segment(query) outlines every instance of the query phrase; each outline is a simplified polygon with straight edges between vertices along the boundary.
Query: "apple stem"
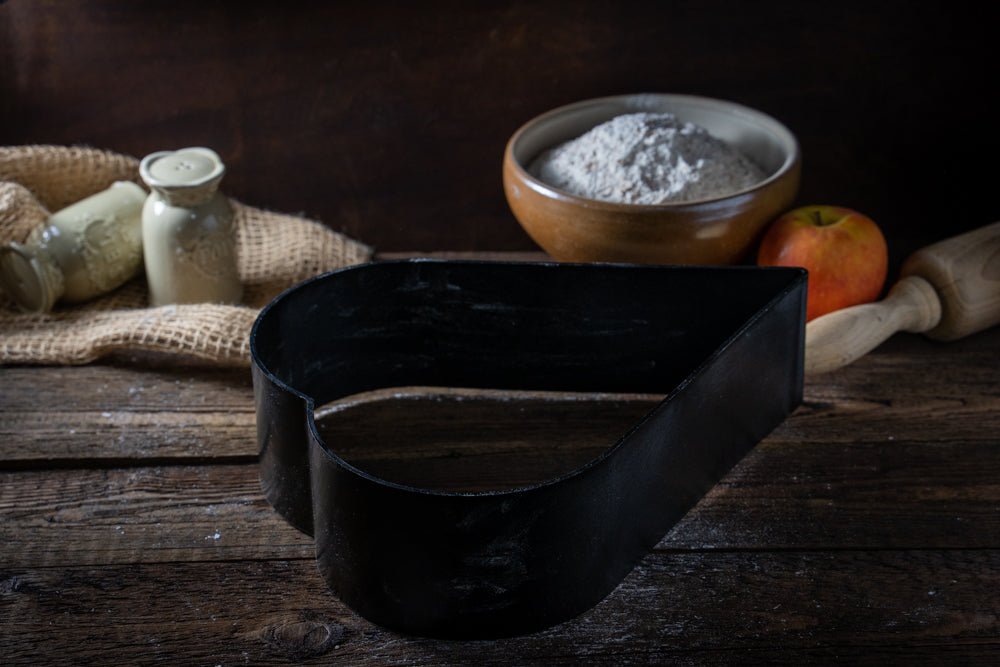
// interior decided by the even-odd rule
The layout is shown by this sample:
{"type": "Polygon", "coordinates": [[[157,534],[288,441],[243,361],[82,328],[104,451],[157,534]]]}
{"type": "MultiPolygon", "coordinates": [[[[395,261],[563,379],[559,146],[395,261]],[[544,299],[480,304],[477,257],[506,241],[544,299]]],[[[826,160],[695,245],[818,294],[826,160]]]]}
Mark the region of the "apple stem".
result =
{"type": "Polygon", "coordinates": [[[823,222],[822,216],[820,211],[816,210],[814,213],[816,221],[817,226],[827,226],[825,225],[828,224],[823,222]]]}

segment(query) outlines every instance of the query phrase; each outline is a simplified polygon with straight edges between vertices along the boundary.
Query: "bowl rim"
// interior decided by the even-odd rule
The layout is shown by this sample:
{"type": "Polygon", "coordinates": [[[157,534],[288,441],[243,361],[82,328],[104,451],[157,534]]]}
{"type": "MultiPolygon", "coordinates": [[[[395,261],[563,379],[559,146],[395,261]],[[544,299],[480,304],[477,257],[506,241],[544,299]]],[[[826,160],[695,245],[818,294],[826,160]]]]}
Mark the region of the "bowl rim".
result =
{"type": "MultiPolygon", "coordinates": [[[[618,212],[631,211],[657,212],[678,211],[714,203],[719,204],[750,196],[768,187],[794,170],[801,161],[801,149],[796,136],[786,125],[769,114],[734,101],[698,95],[675,93],[631,93],[585,99],[555,107],[533,117],[522,124],[508,139],[504,153],[504,159],[524,182],[541,195],[575,205],[618,212]],[[622,203],[584,197],[559,189],[532,176],[524,165],[515,157],[514,149],[519,140],[537,124],[549,118],[582,108],[628,100],[639,101],[647,100],[652,101],[665,99],[681,101],[689,105],[722,108],[728,112],[750,117],[766,126],[766,130],[772,132],[787,149],[782,165],[765,179],[747,188],[714,197],[656,204],[622,203]]],[[[506,169],[503,178],[506,182],[506,169]]]]}

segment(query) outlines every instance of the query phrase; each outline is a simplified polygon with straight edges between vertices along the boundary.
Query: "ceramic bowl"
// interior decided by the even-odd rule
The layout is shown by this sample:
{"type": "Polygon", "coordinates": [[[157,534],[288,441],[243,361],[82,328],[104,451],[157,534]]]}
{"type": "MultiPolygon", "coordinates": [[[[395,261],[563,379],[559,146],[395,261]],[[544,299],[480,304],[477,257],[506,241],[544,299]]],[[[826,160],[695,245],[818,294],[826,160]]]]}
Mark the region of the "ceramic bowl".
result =
{"type": "Polygon", "coordinates": [[[668,94],[636,94],[592,99],[557,108],[532,119],[517,130],[508,141],[503,160],[503,184],[507,201],[516,219],[535,242],[557,261],[719,265],[734,264],[748,259],[769,223],[790,208],[798,193],[801,168],[800,150],[796,138],[783,124],[762,112],[731,102],[695,96],[668,94]],[[766,171],[767,179],[747,189],[711,199],[654,205],[611,203],[577,196],[557,189],[529,175],[528,167],[543,151],[577,137],[617,115],[637,112],[671,112],[683,121],[693,122],[741,151],[766,171]]]}

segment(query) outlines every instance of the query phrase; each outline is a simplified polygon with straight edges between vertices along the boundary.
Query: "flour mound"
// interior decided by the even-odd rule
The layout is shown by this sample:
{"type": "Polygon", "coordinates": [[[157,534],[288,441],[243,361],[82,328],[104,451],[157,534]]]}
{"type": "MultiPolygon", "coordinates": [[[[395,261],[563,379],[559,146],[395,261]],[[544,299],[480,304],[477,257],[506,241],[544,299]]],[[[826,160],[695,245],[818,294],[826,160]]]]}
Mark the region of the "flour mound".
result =
{"type": "Polygon", "coordinates": [[[680,121],[674,114],[642,112],[620,115],[594,128],[583,135],[543,153],[529,167],[530,174],[548,185],[581,197],[617,203],[650,204],[686,202],[714,198],[734,193],[763,181],[767,177],[761,168],[733,147],[693,123],[680,121]]]}

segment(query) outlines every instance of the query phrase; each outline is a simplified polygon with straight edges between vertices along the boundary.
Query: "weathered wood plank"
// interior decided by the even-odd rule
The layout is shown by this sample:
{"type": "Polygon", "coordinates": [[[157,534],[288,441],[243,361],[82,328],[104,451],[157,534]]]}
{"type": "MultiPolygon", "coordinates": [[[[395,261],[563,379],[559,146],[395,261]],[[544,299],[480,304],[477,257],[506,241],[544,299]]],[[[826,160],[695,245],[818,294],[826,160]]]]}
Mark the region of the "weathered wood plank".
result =
{"type": "Polygon", "coordinates": [[[261,493],[256,465],[216,465],[212,466],[168,466],[143,468],[8,472],[0,474],[0,544],[5,545],[0,555],[0,564],[7,566],[74,564],[101,565],[115,563],[209,561],[234,559],[314,557],[313,540],[290,526],[274,512],[261,493]]]}
{"type": "MultiPolygon", "coordinates": [[[[944,445],[934,442],[795,444],[766,440],[727,475],[661,542],[660,549],[840,549],[1000,548],[1000,464],[996,443],[955,441],[944,445]]],[[[7,566],[57,562],[85,564],[310,556],[312,543],[278,518],[261,496],[255,463],[237,465],[165,466],[122,468],[0,472],[0,542],[7,545],[0,559],[7,566]]],[[[418,467],[434,472],[436,458],[417,459],[418,467]]],[[[497,457],[487,456],[485,461],[493,465],[497,457]]],[[[475,470],[483,461],[473,460],[475,470]]]]}
{"type": "Polygon", "coordinates": [[[173,664],[270,664],[288,661],[300,664],[339,662],[360,665],[413,664],[464,665],[473,659],[480,664],[670,664],[768,663],[801,664],[821,658],[849,657],[852,663],[876,664],[887,650],[918,665],[948,659],[985,663],[1000,655],[1000,628],[994,592],[1000,587],[1000,555],[994,552],[915,551],[873,552],[736,552],[654,553],[606,599],[576,619],[530,636],[475,642],[440,641],[399,636],[362,620],[327,590],[309,560],[240,561],[92,567],[7,568],[0,573],[0,618],[6,640],[0,641],[6,664],[134,664],[168,660],[173,664]]]}
{"type": "Polygon", "coordinates": [[[0,367],[0,468],[56,464],[92,465],[99,461],[200,458],[245,458],[255,456],[257,451],[253,398],[249,370],[204,369],[170,364],[169,360],[144,360],[134,363],[95,364],[78,367],[0,367]]]}
{"type": "Polygon", "coordinates": [[[166,356],[128,355],[116,357],[108,361],[78,366],[0,366],[3,403],[2,408],[5,413],[21,410],[38,410],[50,406],[56,409],[72,408],[81,410],[100,411],[121,408],[146,408],[163,406],[224,410],[245,407],[246,392],[251,388],[250,369],[215,368],[193,365],[186,365],[166,356]]]}
{"type": "MultiPolygon", "coordinates": [[[[397,636],[359,619],[327,590],[316,569],[311,539],[287,525],[262,498],[257,477],[252,393],[247,374],[118,361],[78,368],[0,367],[0,652],[4,664],[89,664],[170,662],[176,664],[595,664],[799,664],[844,661],[854,664],[996,664],[1000,659],[1000,368],[996,362],[1000,330],[945,345],[901,335],[849,368],[806,382],[806,403],[740,462],[666,537],[610,597],[578,619],[533,636],[485,642],[447,642],[397,636]]],[[[656,397],[507,395],[500,397],[472,392],[390,393],[351,398],[320,424],[338,447],[363,465],[437,484],[486,484],[554,474],[593,455],[615,439],[656,397]]]]}
{"type": "MultiPolygon", "coordinates": [[[[0,367],[0,468],[106,460],[115,465],[124,460],[252,457],[256,452],[252,390],[248,371],[182,367],[144,363],[96,364],[79,368],[0,367]]],[[[875,353],[838,372],[806,381],[805,403],[771,438],[787,442],[879,442],[993,439],[1000,430],[1000,373],[995,362],[1000,334],[988,332],[944,346],[916,336],[898,336],[875,353]],[[928,358],[914,379],[914,358],[928,358]]],[[[535,419],[540,430],[551,421],[550,443],[564,440],[559,431],[583,418],[578,403],[550,395],[551,406],[534,397],[525,403],[527,411],[539,410],[534,416],[519,417],[508,397],[496,402],[492,419],[484,413],[464,417],[469,403],[436,405],[433,398],[415,410],[402,406],[400,416],[386,417],[393,407],[355,408],[357,415],[342,413],[337,420],[373,431],[372,419],[433,423],[439,417],[438,436],[453,439],[464,430],[463,420],[480,420],[483,434],[496,429],[523,429],[525,420],[535,419]]],[[[608,406],[585,425],[596,430],[586,437],[593,446],[601,439],[611,442],[645,409],[616,399],[622,415],[616,418],[608,406]]],[[[393,433],[389,424],[378,432],[393,433]]],[[[370,439],[358,434],[357,443],[370,439]]]]}
{"type": "Polygon", "coordinates": [[[660,547],[761,549],[782,548],[837,550],[863,548],[972,548],[995,549],[1000,547],[1000,467],[997,443],[956,441],[947,443],[919,442],[828,444],[806,443],[792,445],[766,440],[725,477],[662,541],[660,547]]]}

